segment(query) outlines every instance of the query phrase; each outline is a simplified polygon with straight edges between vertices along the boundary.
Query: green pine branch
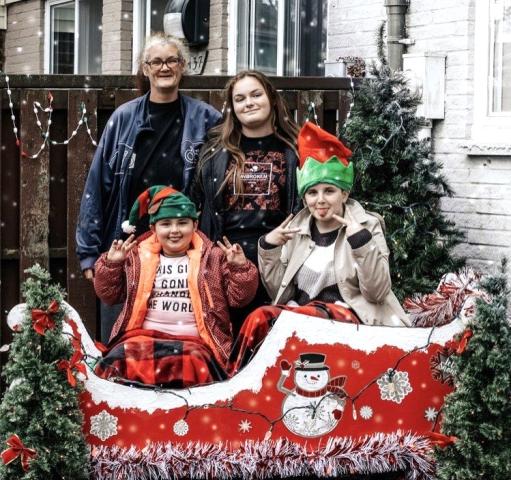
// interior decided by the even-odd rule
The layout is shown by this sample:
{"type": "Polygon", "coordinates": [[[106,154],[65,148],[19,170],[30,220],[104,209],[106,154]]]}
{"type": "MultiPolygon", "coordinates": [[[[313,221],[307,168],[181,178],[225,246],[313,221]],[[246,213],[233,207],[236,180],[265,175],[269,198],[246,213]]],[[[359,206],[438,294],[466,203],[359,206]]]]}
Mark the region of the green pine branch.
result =
{"type": "Polygon", "coordinates": [[[474,332],[465,352],[454,360],[456,387],[455,391],[447,397],[444,408],[443,433],[457,437],[457,441],[451,446],[436,452],[438,477],[443,480],[473,480],[477,479],[508,480],[511,470],[511,326],[508,315],[509,290],[507,286],[506,261],[503,261],[500,273],[485,279],[480,286],[490,295],[490,302],[478,299],[475,318],[468,327],[474,332]]]}
{"type": "Polygon", "coordinates": [[[451,196],[453,192],[442,172],[442,165],[432,157],[430,141],[417,138],[423,121],[415,115],[420,101],[420,95],[410,90],[402,73],[391,71],[384,56],[383,27],[379,28],[379,55],[380,65],[373,64],[371,72],[373,76],[365,80],[355,94],[354,103],[351,113],[341,132],[341,137],[347,139],[352,150],[356,176],[352,196],[367,209],[383,216],[386,224],[386,239],[391,253],[390,260],[393,289],[401,300],[414,294],[430,293],[444,274],[451,271],[457,271],[464,266],[464,259],[452,255],[453,248],[463,239],[463,235],[441,210],[440,203],[443,196],[451,196]]]}
{"type": "Polygon", "coordinates": [[[53,316],[56,325],[54,329],[47,330],[44,336],[38,334],[32,326],[31,311],[35,309],[46,310],[53,299],[61,305],[65,294],[60,286],[51,283],[50,274],[37,264],[27,271],[30,275],[21,289],[27,305],[21,332],[15,333],[9,351],[9,359],[2,372],[8,386],[0,404],[0,450],[7,448],[5,441],[13,434],[18,435],[26,447],[36,449],[37,457],[31,461],[29,472],[24,472],[19,458],[7,466],[0,462],[0,479],[40,480],[46,478],[83,479],[88,478],[88,453],[82,430],[83,419],[78,402],[80,387],[72,388],[67,381],[65,373],[56,368],[58,360],[71,358],[72,350],[69,341],[61,335],[65,313],[62,307],[53,316]]]}

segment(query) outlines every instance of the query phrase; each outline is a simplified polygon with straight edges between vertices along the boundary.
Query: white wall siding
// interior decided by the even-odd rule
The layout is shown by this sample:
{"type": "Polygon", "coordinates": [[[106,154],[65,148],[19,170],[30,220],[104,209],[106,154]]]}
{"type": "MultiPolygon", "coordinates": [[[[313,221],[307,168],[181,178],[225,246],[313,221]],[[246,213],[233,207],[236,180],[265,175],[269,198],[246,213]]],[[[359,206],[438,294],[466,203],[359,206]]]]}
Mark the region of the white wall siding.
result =
{"type": "Polygon", "coordinates": [[[44,46],[43,36],[44,12],[44,3],[39,0],[30,0],[23,2],[18,2],[7,5],[7,28],[5,40],[5,66],[4,70],[8,73],[33,74],[41,73],[43,68],[44,46]]]}
{"type": "MultiPolygon", "coordinates": [[[[491,270],[503,255],[511,256],[511,158],[495,156],[467,156],[461,145],[470,139],[473,121],[474,67],[474,44],[475,0],[411,0],[407,15],[407,36],[416,42],[407,48],[407,53],[438,53],[446,55],[445,119],[433,121],[433,156],[444,165],[443,171],[455,192],[454,198],[443,199],[442,207],[449,219],[453,220],[466,236],[465,243],[458,248],[459,253],[467,257],[470,264],[485,271],[491,270]]],[[[328,42],[328,59],[334,59],[340,56],[354,55],[369,59],[374,58],[376,50],[375,34],[381,20],[386,17],[383,1],[330,0],[328,42]],[[367,19],[361,21],[361,12],[365,13],[367,19]]]]}

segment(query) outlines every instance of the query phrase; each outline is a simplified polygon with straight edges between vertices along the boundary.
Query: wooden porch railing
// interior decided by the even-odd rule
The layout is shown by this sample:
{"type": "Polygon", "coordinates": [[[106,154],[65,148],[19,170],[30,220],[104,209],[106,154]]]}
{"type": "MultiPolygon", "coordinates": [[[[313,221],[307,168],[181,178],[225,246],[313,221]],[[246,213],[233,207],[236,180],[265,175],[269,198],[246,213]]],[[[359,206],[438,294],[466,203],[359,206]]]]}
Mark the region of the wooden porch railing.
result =
{"type": "MultiPolygon", "coordinates": [[[[0,79],[0,111],[1,115],[0,150],[0,307],[1,314],[0,345],[10,342],[11,334],[5,322],[7,311],[20,301],[20,285],[24,278],[24,270],[37,262],[49,269],[54,279],[63,285],[68,293],[68,302],[76,308],[93,336],[99,331],[95,297],[91,284],[82,277],[75,251],[75,229],[83,187],[95,149],[83,125],[67,145],[48,145],[36,159],[22,157],[20,150],[16,145],[5,79],[0,79]]],[[[10,75],[11,96],[18,130],[23,150],[30,154],[36,153],[44,140],[33,111],[33,101],[46,106],[49,91],[54,98],[50,139],[63,142],[76,128],[84,101],[92,137],[98,140],[110,115],[115,108],[137,96],[134,76],[64,76],[44,75],[34,76],[10,75]]],[[[311,101],[314,101],[319,123],[330,132],[337,132],[339,122],[344,122],[349,106],[350,80],[345,78],[303,78],[273,78],[273,82],[283,94],[297,120],[302,123],[311,101]]],[[[182,83],[183,92],[211,104],[220,110],[223,104],[222,91],[228,77],[202,77],[186,77],[182,83]]],[[[40,114],[43,130],[46,124],[46,114],[40,114]]]]}

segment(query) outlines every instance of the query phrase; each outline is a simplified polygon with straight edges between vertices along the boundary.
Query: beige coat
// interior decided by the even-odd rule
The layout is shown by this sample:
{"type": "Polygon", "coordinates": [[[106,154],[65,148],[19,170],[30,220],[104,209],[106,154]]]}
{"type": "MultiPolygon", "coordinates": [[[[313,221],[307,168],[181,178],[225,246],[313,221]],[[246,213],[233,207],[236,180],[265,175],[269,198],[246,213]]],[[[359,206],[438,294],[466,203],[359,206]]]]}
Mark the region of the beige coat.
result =
{"type": "MultiPolygon", "coordinates": [[[[335,275],[340,294],[344,300],[355,312],[364,324],[373,325],[402,326],[410,326],[410,321],[391,289],[391,281],[388,262],[389,252],[384,236],[384,220],[378,215],[367,211],[356,201],[349,199],[346,206],[353,218],[372,233],[372,239],[366,244],[356,249],[352,249],[346,238],[344,225],[339,231],[334,248],[335,275]]],[[[298,227],[302,230],[283,246],[266,250],[259,247],[259,267],[262,281],[274,304],[283,304],[293,299],[295,294],[294,277],[313,249],[315,245],[311,238],[310,225],[311,214],[304,208],[291,222],[290,227],[298,227]]]]}

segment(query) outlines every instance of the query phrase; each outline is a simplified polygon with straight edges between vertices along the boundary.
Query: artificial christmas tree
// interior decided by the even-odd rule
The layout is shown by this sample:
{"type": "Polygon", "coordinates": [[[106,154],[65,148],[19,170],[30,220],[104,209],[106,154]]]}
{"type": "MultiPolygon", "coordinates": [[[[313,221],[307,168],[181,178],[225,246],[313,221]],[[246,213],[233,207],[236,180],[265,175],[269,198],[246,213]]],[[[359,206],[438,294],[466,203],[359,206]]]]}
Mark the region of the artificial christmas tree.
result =
{"type": "Polygon", "coordinates": [[[72,342],[62,335],[62,327],[65,320],[65,313],[62,307],[63,292],[58,285],[50,284],[50,274],[37,265],[27,271],[31,276],[23,285],[23,294],[26,300],[26,311],[23,322],[17,326],[10,349],[9,359],[3,371],[8,387],[0,405],[0,448],[2,452],[0,464],[0,479],[74,479],[88,478],[88,452],[82,432],[83,417],[78,404],[78,393],[81,384],[76,382],[76,373],[85,371],[82,361],[79,338],[73,338],[72,342]]]}
{"type": "Polygon", "coordinates": [[[438,474],[442,480],[466,480],[479,479],[508,480],[511,472],[511,325],[507,317],[508,295],[505,272],[505,261],[499,274],[482,281],[482,286],[491,297],[490,301],[478,300],[475,318],[468,326],[466,338],[471,337],[465,349],[453,362],[456,389],[446,400],[442,430],[448,435],[457,439],[453,444],[442,450],[437,450],[438,474]]]}
{"type": "Polygon", "coordinates": [[[458,270],[463,264],[463,260],[453,257],[451,250],[462,238],[460,232],[445,218],[440,209],[440,199],[444,196],[450,196],[452,191],[441,173],[441,165],[431,157],[430,141],[417,139],[422,121],[415,115],[421,97],[411,92],[402,73],[392,71],[388,65],[383,50],[383,26],[379,33],[379,66],[373,65],[371,72],[372,78],[365,79],[355,95],[351,113],[342,130],[341,136],[347,140],[354,153],[352,159],[355,166],[356,177],[353,189],[355,198],[367,209],[381,214],[385,218],[387,243],[391,251],[391,269],[394,291],[401,300],[414,294],[427,293],[433,290],[443,274],[458,270]]]}

